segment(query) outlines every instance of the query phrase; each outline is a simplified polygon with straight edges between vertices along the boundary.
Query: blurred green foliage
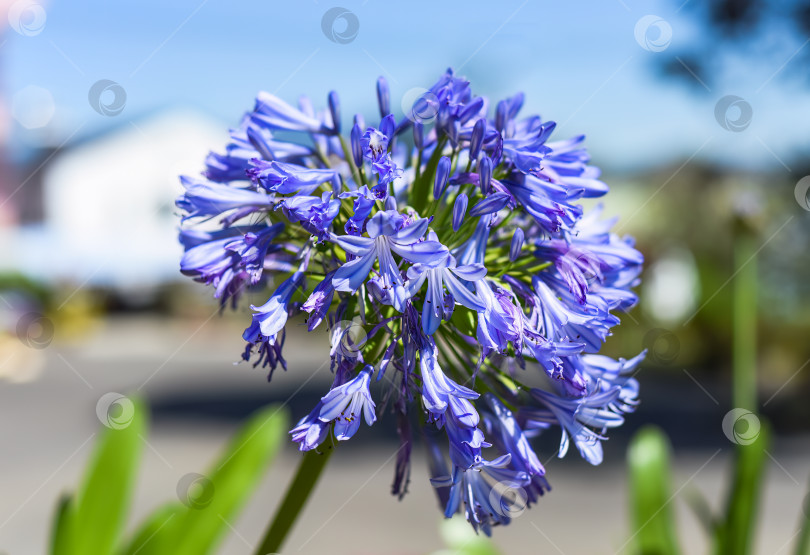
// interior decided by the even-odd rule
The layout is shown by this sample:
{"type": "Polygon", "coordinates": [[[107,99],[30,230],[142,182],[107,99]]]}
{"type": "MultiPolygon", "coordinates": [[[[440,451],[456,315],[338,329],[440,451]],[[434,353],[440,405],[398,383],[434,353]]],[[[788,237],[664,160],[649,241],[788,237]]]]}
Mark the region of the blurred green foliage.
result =
{"type": "Polygon", "coordinates": [[[170,502],[152,512],[132,535],[124,535],[147,424],[146,410],[142,403],[134,401],[134,416],[128,424],[120,429],[106,428],[101,435],[79,491],[75,495],[67,494],[58,503],[51,535],[51,554],[56,555],[184,555],[199,555],[212,552],[225,535],[228,521],[233,520],[257,486],[286,437],[287,417],[280,407],[270,406],[254,414],[236,435],[203,479],[206,485],[204,492],[188,492],[188,500],[170,502]]]}
{"type": "Polygon", "coordinates": [[[680,552],[676,538],[673,513],[670,502],[672,498],[670,490],[671,477],[670,466],[670,447],[666,435],[656,427],[648,426],[639,431],[630,445],[628,453],[630,493],[632,508],[632,524],[636,534],[634,539],[638,547],[638,552],[644,554],[674,555],[680,552]]]}

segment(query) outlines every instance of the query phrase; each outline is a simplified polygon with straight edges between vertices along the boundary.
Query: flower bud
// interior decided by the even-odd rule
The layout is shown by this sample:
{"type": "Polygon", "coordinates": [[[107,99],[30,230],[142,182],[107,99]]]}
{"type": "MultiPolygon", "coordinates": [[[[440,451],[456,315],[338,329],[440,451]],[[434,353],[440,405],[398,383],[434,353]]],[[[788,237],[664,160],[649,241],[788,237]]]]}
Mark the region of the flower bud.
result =
{"type": "Polygon", "coordinates": [[[481,161],[479,169],[480,185],[481,193],[486,196],[488,194],[490,187],[492,175],[492,162],[489,157],[485,156],[481,161]]]}
{"type": "Polygon", "coordinates": [[[458,145],[459,139],[459,123],[456,119],[447,126],[446,131],[452,146],[455,147],[458,145]]]}
{"type": "Polygon", "coordinates": [[[480,153],[483,142],[484,135],[486,127],[486,120],[482,118],[476,122],[472,131],[470,143],[469,156],[471,161],[476,161],[480,153]]]}
{"type": "Polygon", "coordinates": [[[396,128],[396,123],[393,114],[388,114],[381,120],[379,129],[389,140],[393,138],[394,132],[396,128]]]}
{"type": "Polygon", "coordinates": [[[496,107],[495,120],[495,126],[498,131],[503,132],[504,128],[505,128],[508,116],[508,109],[509,107],[506,101],[502,100],[498,102],[496,107]]]}
{"type": "Polygon", "coordinates": [[[351,147],[353,159],[356,166],[361,167],[363,160],[363,151],[361,141],[362,131],[359,125],[355,123],[351,131],[351,147]]]}
{"type": "Polygon", "coordinates": [[[424,127],[422,123],[418,121],[413,121],[413,134],[414,144],[417,149],[421,151],[424,147],[424,127]]]}
{"type": "Polygon", "coordinates": [[[522,228],[516,228],[513,235],[510,247],[509,257],[512,262],[516,261],[519,257],[524,243],[524,233],[522,228]]]}
{"type": "Polygon", "coordinates": [[[272,152],[269,148],[265,140],[262,136],[261,133],[252,127],[248,126],[246,131],[247,137],[252,146],[259,152],[264,160],[271,161],[275,158],[272,152]]]}
{"type": "Polygon", "coordinates": [[[435,176],[434,191],[434,198],[439,199],[444,192],[450,172],[451,164],[451,159],[443,155],[438,163],[435,176]]]}
{"type": "Polygon", "coordinates": [[[468,198],[466,194],[460,193],[456,198],[453,209],[452,221],[452,225],[454,232],[457,232],[461,226],[465,217],[468,203],[468,198]]]}
{"type": "Polygon", "coordinates": [[[380,113],[380,117],[383,118],[391,113],[390,106],[390,95],[388,83],[384,77],[380,76],[377,81],[377,96],[380,113]]]}
{"type": "Polygon", "coordinates": [[[509,193],[497,192],[480,201],[469,211],[470,216],[480,216],[497,212],[504,208],[508,203],[510,199],[509,193]]]}
{"type": "Polygon", "coordinates": [[[339,97],[336,91],[330,91],[328,95],[328,105],[335,133],[339,134],[341,131],[340,104],[339,97]]]}

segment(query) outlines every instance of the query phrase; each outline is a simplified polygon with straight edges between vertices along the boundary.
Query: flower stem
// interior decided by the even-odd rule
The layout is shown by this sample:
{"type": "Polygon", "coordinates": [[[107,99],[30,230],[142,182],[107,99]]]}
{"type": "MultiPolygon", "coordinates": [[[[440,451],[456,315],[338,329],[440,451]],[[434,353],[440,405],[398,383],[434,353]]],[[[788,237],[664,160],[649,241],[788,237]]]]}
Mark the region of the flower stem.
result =
{"type": "Polygon", "coordinates": [[[757,408],[757,344],[756,340],[757,332],[757,255],[756,235],[742,223],[738,221],[734,251],[734,259],[738,274],[733,284],[733,396],[734,406],[756,412],[757,408]]]}
{"type": "MultiPolygon", "coordinates": [[[[802,509],[799,538],[796,545],[795,554],[798,555],[807,555],[810,551],[810,506],[804,505],[802,509]]],[[[805,497],[805,502],[810,503],[806,500],[810,499],[810,493],[808,493],[808,497],[805,497]]]]}
{"type": "MultiPolygon", "coordinates": [[[[757,295],[756,234],[741,217],[735,224],[734,260],[737,274],[734,283],[733,300],[733,400],[735,408],[757,413],[757,349],[756,345],[757,325],[757,295]]],[[[715,553],[724,554],[744,555],[751,552],[763,478],[770,439],[769,425],[752,413],[751,418],[761,426],[751,441],[736,442],[733,473],[723,525],[718,530],[718,544],[715,553]]]]}
{"type": "Polygon", "coordinates": [[[290,484],[284,497],[272,521],[269,525],[260,545],[255,551],[255,555],[266,555],[272,553],[278,553],[312,492],[326,464],[334,451],[334,446],[325,446],[324,452],[310,451],[303,455],[294,479],[290,484]]]}

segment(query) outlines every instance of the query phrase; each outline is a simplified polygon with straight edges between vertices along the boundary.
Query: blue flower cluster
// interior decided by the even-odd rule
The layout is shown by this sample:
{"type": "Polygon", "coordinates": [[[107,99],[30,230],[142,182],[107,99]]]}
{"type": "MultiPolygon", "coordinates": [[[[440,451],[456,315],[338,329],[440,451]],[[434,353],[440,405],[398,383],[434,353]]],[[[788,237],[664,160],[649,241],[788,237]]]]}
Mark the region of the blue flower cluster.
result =
{"type": "Polygon", "coordinates": [[[348,440],[365,424],[374,425],[378,412],[371,392],[396,415],[402,447],[397,458],[393,493],[403,496],[410,478],[411,426],[419,427],[426,443],[434,485],[447,517],[461,511],[474,528],[489,534],[493,525],[507,524],[515,513],[515,503],[533,504],[549,488],[545,470],[529,440],[554,425],[561,430],[560,458],[572,442],[588,463],[600,464],[606,429],[618,426],[637,403],[638,385],[632,375],[644,356],[616,360],[596,354],[619,320],[613,313],[631,308],[643,259],[631,240],[609,232],[615,221],[601,219],[601,207],[584,215],[579,199],[603,196],[608,191],[583,146],[584,136],[552,142],[555,123],[536,116],[519,118],[523,94],[499,101],[491,111],[488,99],[473,95],[469,83],[448,70],[398,122],[391,112],[388,84],[380,77],[376,87],[381,121],[373,128],[356,115],[349,134],[342,136],[339,96],[330,92],[326,109],[317,112],[305,97],[295,107],[262,92],[221,153],[210,153],[202,178],[182,177],[185,193],[176,201],[188,221],[201,222],[216,218],[220,225],[214,232],[183,227],[181,272],[214,287],[221,304],[235,303],[244,288],[272,282],[275,290],[264,305],[254,306],[243,358],[273,369],[287,366],[282,354],[287,322],[303,312],[309,332],[323,326],[330,331],[333,387],[290,434],[302,451],[316,449],[325,441],[348,440]]]}

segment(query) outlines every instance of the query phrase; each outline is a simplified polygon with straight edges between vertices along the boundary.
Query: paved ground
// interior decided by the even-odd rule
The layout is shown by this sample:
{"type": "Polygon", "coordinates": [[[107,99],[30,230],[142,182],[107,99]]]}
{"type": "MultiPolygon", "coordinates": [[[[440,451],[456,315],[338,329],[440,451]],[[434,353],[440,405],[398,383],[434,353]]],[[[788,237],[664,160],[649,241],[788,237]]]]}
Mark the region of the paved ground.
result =
{"type": "MultiPolygon", "coordinates": [[[[78,343],[65,342],[59,335],[47,349],[37,351],[7,342],[3,344],[5,376],[15,367],[40,368],[39,375],[18,375],[23,383],[0,382],[0,552],[21,555],[44,553],[53,504],[61,491],[75,488],[100,424],[95,415],[96,401],[107,392],[141,393],[153,404],[154,418],[136,495],[133,523],[162,501],[173,498],[178,480],[189,472],[202,472],[245,413],[267,401],[288,399],[317,368],[316,376],[291,399],[290,407],[298,418],[329,384],[329,371],[322,366],[326,346],[323,339],[292,338],[287,350],[294,369],[277,375],[269,386],[262,371],[243,365],[232,366],[240,350],[239,327],[228,321],[169,321],[143,317],[112,320],[78,343]]],[[[284,553],[427,553],[442,547],[438,527],[441,519],[427,477],[423,454],[415,452],[410,494],[401,503],[388,494],[397,443],[382,440],[383,427],[368,432],[335,456],[284,553]]],[[[505,553],[616,553],[622,551],[630,536],[620,447],[608,451],[609,461],[598,469],[567,459],[550,461],[547,467],[554,489],[538,506],[518,517],[508,529],[497,530],[495,540],[505,553]]],[[[789,553],[810,466],[810,441],[779,439],[772,452],[756,553],[789,553]]],[[[677,453],[674,466],[677,512],[687,554],[707,552],[698,523],[684,501],[689,493],[699,489],[718,507],[727,478],[728,442],[677,453]]],[[[223,546],[222,553],[248,554],[282,493],[297,461],[297,451],[287,448],[239,519],[231,523],[234,532],[223,546]]]]}

